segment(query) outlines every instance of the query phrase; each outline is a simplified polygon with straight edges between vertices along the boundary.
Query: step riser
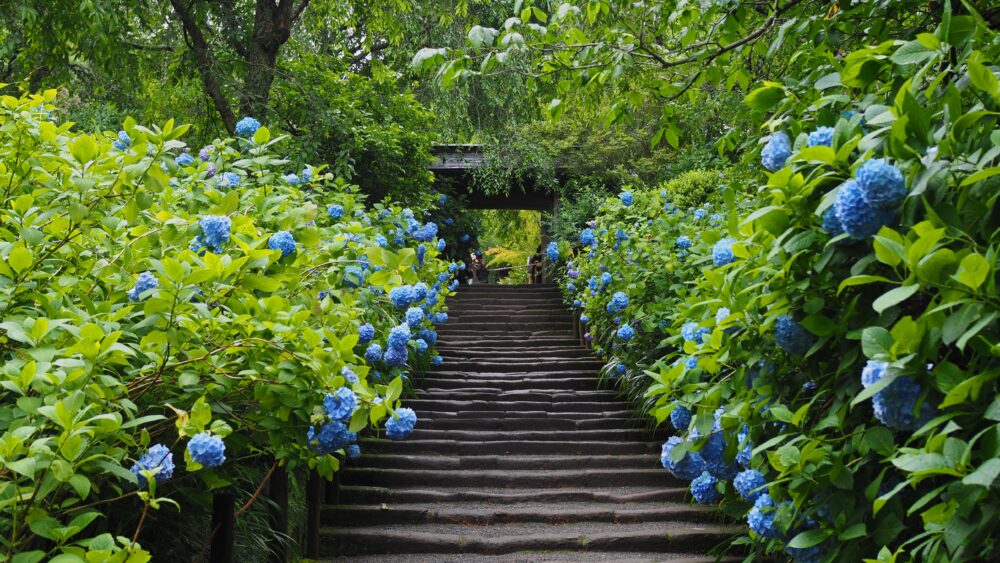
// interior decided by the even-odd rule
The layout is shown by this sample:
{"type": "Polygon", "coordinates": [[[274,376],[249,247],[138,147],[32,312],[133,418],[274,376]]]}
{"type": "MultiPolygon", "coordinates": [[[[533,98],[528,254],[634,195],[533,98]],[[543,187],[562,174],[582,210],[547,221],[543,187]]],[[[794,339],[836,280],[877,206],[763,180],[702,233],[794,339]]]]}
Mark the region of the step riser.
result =
{"type": "Polygon", "coordinates": [[[481,470],[546,470],[577,469],[584,467],[596,469],[658,467],[659,457],[654,455],[626,456],[522,456],[518,457],[504,456],[447,456],[399,455],[384,454],[380,455],[365,455],[353,463],[352,467],[361,468],[392,469],[481,470]]]}
{"type": "Polygon", "coordinates": [[[505,352],[515,350],[520,352],[535,353],[540,350],[558,346],[565,349],[570,348],[583,349],[578,338],[574,337],[554,337],[538,338],[528,341],[518,337],[474,339],[464,336],[455,335],[452,339],[439,339],[438,343],[440,347],[448,349],[471,349],[477,352],[488,351],[501,351],[505,352]]]}
{"type": "Polygon", "coordinates": [[[601,413],[607,411],[616,410],[615,406],[620,408],[621,403],[614,401],[593,402],[573,401],[568,402],[544,401],[499,401],[493,400],[457,401],[422,399],[411,399],[406,402],[407,406],[417,411],[426,410],[445,411],[455,409],[493,411],[542,411],[550,413],[569,412],[590,412],[601,413]]]}
{"type": "Polygon", "coordinates": [[[361,522],[367,525],[415,524],[459,524],[480,526],[516,523],[536,523],[559,524],[586,522],[602,522],[610,525],[626,523],[660,522],[710,522],[714,520],[712,513],[685,506],[673,506],[665,508],[630,511],[611,508],[566,513],[502,511],[484,514],[473,510],[444,512],[420,508],[401,509],[393,507],[386,511],[378,507],[362,507],[346,505],[324,508],[321,521],[327,526],[349,527],[361,522]]]}
{"type": "MultiPolygon", "coordinates": [[[[533,378],[521,378],[499,379],[495,376],[489,377],[474,377],[468,376],[462,379],[449,379],[425,378],[420,380],[421,387],[428,390],[439,389],[458,389],[478,387],[490,388],[502,390],[537,389],[540,383],[533,378]]],[[[592,378],[554,378],[544,380],[545,384],[565,391],[576,390],[597,390],[596,381],[592,378]]]]}
{"type": "Polygon", "coordinates": [[[586,420],[530,418],[504,420],[500,419],[444,420],[420,420],[421,427],[426,430],[477,430],[500,431],[563,431],[588,430],[620,430],[635,424],[627,419],[608,419],[586,420]]]}
{"type": "MultiPolygon", "coordinates": [[[[604,429],[584,430],[544,430],[520,431],[516,433],[517,439],[521,441],[544,442],[581,440],[589,441],[638,440],[644,439],[646,433],[641,430],[624,430],[620,428],[609,430],[604,429]]],[[[447,440],[476,441],[486,443],[501,441],[509,441],[511,437],[511,431],[469,430],[434,430],[418,428],[414,430],[408,439],[419,440],[447,440]]]]}
{"type": "Polygon", "coordinates": [[[327,499],[328,502],[341,504],[420,503],[453,503],[498,504],[582,502],[619,505],[623,504],[643,502],[657,502],[684,503],[689,502],[690,496],[687,487],[668,487],[649,489],[635,493],[623,494],[574,488],[568,489],[511,490],[501,493],[439,489],[408,489],[398,488],[341,486],[335,499],[327,499]]]}
{"type": "Polygon", "coordinates": [[[587,403],[616,402],[616,394],[612,392],[584,391],[577,392],[552,390],[524,391],[515,390],[499,392],[462,390],[450,391],[438,390],[431,394],[424,390],[415,390],[415,396],[419,399],[441,401],[506,401],[549,402],[555,404],[571,404],[576,402],[587,403]]]}
{"type": "Polygon", "coordinates": [[[660,452],[662,443],[628,442],[582,442],[500,441],[484,443],[480,442],[460,442],[449,440],[407,440],[398,442],[385,440],[362,440],[361,447],[364,452],[403,454],[485,455],[640,455],[660,452]]]}
{"type": "MultiPolygon", "coordinates": [[[[509,420],[525,418],[581,421],[588,420],[596,420],[608,418],[628,418],[634,415],[634,411],[615,410],[600,412],[569,412],[551,413],[540,411],[490,411],[461,410],[457,411],[421,411],[420,416],[440,420],[466,420],[489,419],[505,419],[509,420]]],[[[634,423],[637,419],[631,419],[634,423]]],[[[612,407],[617,405],[608,405],[612,407]]]]}
{"type": "Polygon", "coordinates": [[[586,373],[595,374],[603,367],[603,363],[592,360],[557,359],[547,358],[540,358],[536,361],[523,360],[503,362],[456,360],[446,363],[445,366],[448,371],[464,371],[480,373],[505,373],[528,372],[539,372],[547,366],[551,368],[545,372],[560,372],[576,370],[586,373]]]}

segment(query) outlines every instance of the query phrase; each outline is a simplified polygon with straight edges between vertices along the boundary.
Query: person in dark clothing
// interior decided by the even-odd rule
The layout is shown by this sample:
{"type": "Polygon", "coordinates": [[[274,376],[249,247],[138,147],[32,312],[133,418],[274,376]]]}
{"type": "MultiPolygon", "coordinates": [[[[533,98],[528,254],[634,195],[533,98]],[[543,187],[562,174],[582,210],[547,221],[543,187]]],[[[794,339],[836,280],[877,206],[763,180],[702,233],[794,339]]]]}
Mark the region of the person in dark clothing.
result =
{"type": "Polygon", "coordinates": [[[543,260],[541,244],[536,250],[536,254],[532,255],[529,259],[528,266],[528,271],[529,283],[534,284],[539,284],[543,283],[542,278],[543,260]]]}

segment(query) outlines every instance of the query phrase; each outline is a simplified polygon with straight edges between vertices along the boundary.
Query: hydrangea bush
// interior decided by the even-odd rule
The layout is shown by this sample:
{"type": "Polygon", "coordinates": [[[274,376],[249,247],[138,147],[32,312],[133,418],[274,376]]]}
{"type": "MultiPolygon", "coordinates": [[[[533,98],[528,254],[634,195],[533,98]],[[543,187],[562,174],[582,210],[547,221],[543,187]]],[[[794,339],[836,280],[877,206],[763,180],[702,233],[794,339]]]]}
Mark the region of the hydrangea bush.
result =
{"type": "Polygon", "coordinates": [[[415,426],[416,414],[399,406],[406,375],[440,360],[433,356],[434,323],[446,321],[444,298],[449,294],[449,265],[440,259],[435,227],[422,218],[434,208],[431,196],[406,210],[386,202],[368,206],[354,188],[321,171],[274,156],[281,140],[252,117],[239,122],[240,139],[219,139],[210,147],[189,149],[182,140],[187,126],[142,127],[129,119],[121,132],[101,135],[74,133],[72,124],[48,121],[54,91],[38,95],[0,98],[0,431],[0,523],[4,554],[18,561],[37,561],[61,554],[73,560],[143,560],[139,530],[122,530],[106,517],[117,504],[138,497],[149,510],[165,506],[173,487],[219,488],[229,485],[228,469],[258,457],[274,458],[291,470],[307,466],[330,478],[344,455],[360,456],[355,436],[366,429],[401,439],[415,426]],[[367,346],[385,346],[391,353],[365,354],[367,346]],[[394,307],[398,293],[405,293],[408,310],[394,307]]]}
{"type": "Polygon", "coordinates": [[[836,59],[820,57],[803,66],[805,75],[785,84],[768,83],[747,95],[747,105],[769,117],[758,149],[749,152],[762,186],[731,185],[726,177],[704,207],[681,209],[656,189],[631,188],[631,205],[610,197],[579,238],[570,269],[582,280],[612,272],[610,284],[573,285],[565,278],[566,300],[578,308],[593,346],[608,360],[606,373],[662,423],[669,421],[677,433],[664,444],[662,465],[675,476],[690,481],[694,500],[720,504],[723,511],[748,523],[748,536],[737,540],[759,555],[783,552],[797,561],[991,561],[999,557],[1000,464],[999,299],[996,270],[1000,225],[995,199],[1000,190],[1000,79],[1000,41],[977,15],[952,16],[946,4],[942,27],[908,42],[888,41],[836,59]],[[620,338],[621,325],[635,328],[630,339],[620,338]]]}

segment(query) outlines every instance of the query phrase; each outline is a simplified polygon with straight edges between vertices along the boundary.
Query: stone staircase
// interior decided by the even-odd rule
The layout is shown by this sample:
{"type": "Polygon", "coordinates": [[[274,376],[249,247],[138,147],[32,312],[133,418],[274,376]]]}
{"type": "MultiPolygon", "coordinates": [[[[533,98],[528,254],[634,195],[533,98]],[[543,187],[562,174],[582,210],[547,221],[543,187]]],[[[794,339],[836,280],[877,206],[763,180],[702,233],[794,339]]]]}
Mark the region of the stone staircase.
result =
{"type": "Polygon", "coordinates": [[[439,350],[446,363],[418,382],[417,396],[404,402],[420,416],[416,429],[406,441],[364,439],[362,459],[341,471],[336,504],[327,504],[322,513],[321,552],[328,560],[381,561],[716,561],[710,550],[742,529],[723,523],[714,511],[688,503],[687,483],[674,479],[659,466],[660,442],[630,419],[631,409],[612,392],[595,390],[600,364],[575,338],[571,314],[564,308],[556,285],[494,286],[463,286],[449,304],[449,322],[439,327],[439,350]]]}

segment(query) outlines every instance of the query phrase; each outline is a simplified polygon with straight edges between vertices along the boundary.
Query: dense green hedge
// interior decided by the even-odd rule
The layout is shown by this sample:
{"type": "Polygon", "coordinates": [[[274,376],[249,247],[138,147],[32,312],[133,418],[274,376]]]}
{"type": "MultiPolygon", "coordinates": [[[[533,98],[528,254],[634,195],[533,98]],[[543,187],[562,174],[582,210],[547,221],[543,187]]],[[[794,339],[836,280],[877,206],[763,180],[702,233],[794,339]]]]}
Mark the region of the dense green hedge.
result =
{"type": "Polygon", "coordinates": [[[240,121],[238,139],[222,139],[192,153],[182,140],[187,126],[142,127],[129,120],[120,134],[75,134],[71,124],[50,121],[54,91],[39,95],[0,98],[0,452],[0,539],[4,556],[23,563],[61,555],[60,561],[144,560],[140,529],[123,530],[105,517],[121,501],[138,497],[145,509],[173,510],[170,491],[226,488],[239,465],[273,457],[290,469],[309,466],[329,478],[338,467],[338,456],[358,454],[354,434],[370,427],[395,439],[407,435],[414,419],[399,401],[406,374],[431,362],[435,322],[445,322],[444,303],[453,267],[438,258],[445,246],[432,223],[422,221],[435,201],[413,201],[411,210],[383,202],[367,208],[356,189],[318,168],[303,167],[273,155],[280,142],[251,118],[240,121]]]}
{"type": "Polygon", "coordinates": [[[976,15],[954,16],[947,9],[941,27],[910,42],[888,41],[840,57],[810,62],[803,75],[783,83],[766,83],[746,98],[752,109],[770,116],[760,155],[762,186],[751,200],[737,194],[755,191],[734,182],[709,209],[678,209],[665,190],[643,188],[606,202],[582,237],[564,282],[569,300],[579,307],[594,343],[608,361],[607,373],[643,403],[658,422],[675,426],[678,436],[665,444],[662,463],[675,474],[692,480],[693,497],[747,521],[753,554],[783,550],[799,561],[964,561],[997,559],[1000,458],[1000,362],[1000,290],[997,286],[1000,165],[1000,40],[976,15]]]}

